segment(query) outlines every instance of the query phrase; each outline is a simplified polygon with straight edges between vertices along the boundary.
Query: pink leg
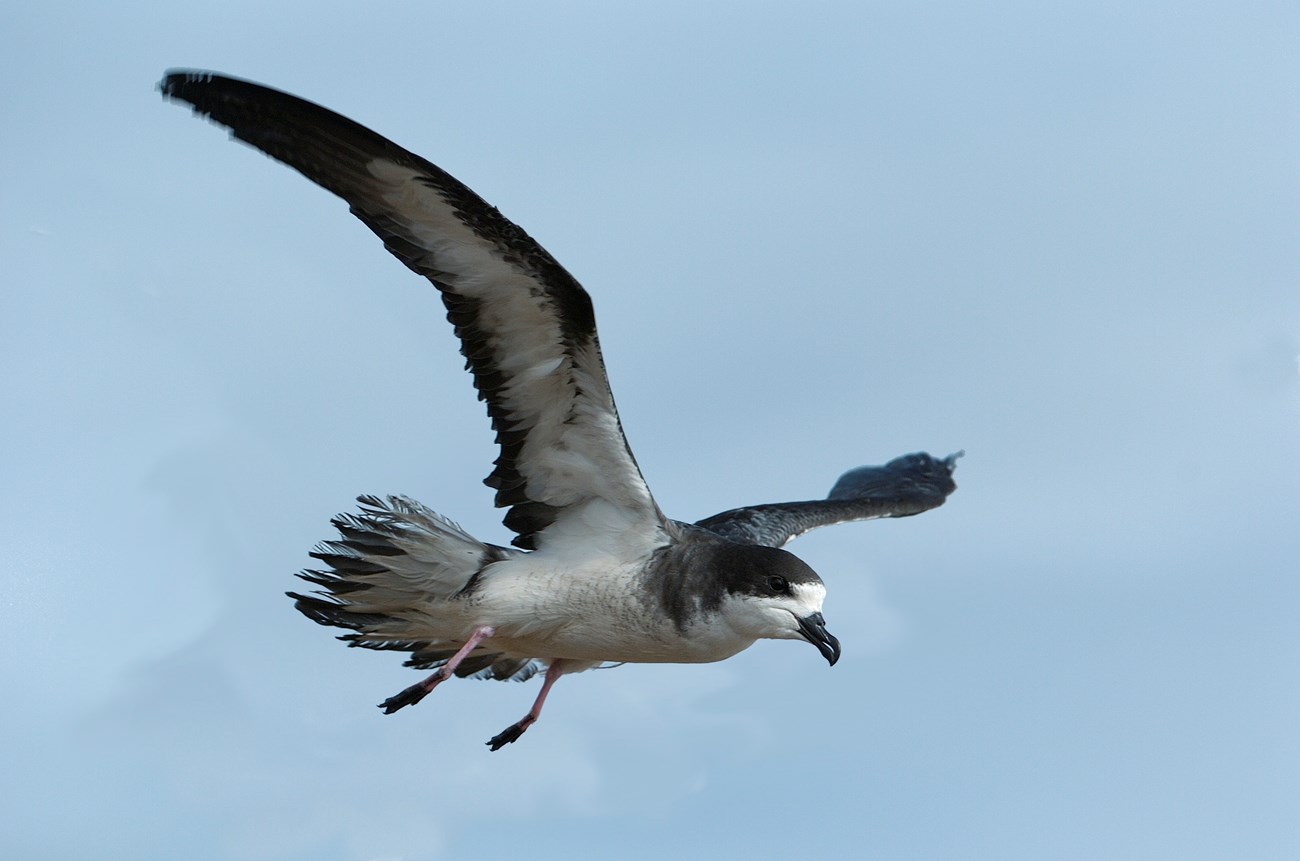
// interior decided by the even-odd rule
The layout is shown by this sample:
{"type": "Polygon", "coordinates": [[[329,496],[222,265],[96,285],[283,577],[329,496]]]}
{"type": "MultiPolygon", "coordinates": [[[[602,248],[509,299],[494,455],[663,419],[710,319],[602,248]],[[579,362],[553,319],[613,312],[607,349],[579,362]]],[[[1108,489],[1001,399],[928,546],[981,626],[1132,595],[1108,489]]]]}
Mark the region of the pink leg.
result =
{"type": "Polygon", "coordinates": [[[551,687],[559,677],[565,673],[564,660],[555,660],[549,664],[541,690],[532,707],[525,717],[502,732],[487,742],[493,752],[506,745],[515,741],[539,718],[544,702],[551,687]]]}
{"type": "Polygon", "coordinates": [[[484,640],[490,637],[496,632],[492,626],[483,626],[476,629],[470,638],[442,667],[425,679],[405,689],[400,693],[389,698],[379,705],[386,713],[390,714],[407,705],[414,705],[426,696],[440,683],[451,677],[458,665],[484,640]]]}

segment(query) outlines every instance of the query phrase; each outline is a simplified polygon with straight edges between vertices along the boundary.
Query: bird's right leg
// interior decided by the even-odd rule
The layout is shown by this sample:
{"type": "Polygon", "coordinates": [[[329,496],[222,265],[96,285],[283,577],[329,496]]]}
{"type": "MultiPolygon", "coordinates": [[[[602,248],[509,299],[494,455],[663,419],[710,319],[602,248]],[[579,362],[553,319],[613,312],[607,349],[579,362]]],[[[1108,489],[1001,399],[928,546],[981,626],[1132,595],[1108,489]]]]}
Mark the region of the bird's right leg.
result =
{"type": "Polygon", "coordinates": [[[551,687],[559,677],[565,673],[568,668],[564,660],[554,660],[550,664],[544,679],[543,685],[531,709],[525,717],[491,739],[487,744],[493,752],[506,745],[517,741],[528,728],[538,720],[544,703],[551,687]]]}
{"type": "Polygon", "coordinates": [[[490,637],[496,632],[492,626],[481,626],[475,630],[468,641],[440,668],[427,678],[405,689],[400,693],[389,698],[378,706],[383,709],[385,714],[390,714],[405,706],[416,704],[426,696],[439,684],[451,677],[457,667],[482,641],[490,637]]]}

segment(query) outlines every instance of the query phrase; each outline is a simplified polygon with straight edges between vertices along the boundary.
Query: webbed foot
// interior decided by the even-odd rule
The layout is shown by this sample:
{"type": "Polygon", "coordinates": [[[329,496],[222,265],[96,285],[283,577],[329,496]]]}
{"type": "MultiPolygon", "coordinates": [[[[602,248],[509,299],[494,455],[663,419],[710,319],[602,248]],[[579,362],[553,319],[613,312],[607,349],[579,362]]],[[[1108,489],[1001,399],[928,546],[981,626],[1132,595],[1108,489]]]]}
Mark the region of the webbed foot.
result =
{"type": "Polygon", "coordinates": [[[409,687],[382,702],[378,707],[384,710],[384,714],[391,714],[407,705],[415,705],[431,692],[441,680],[435,677],[424,680],[409,687]]]}
{"type": "Polygon", "coordinates": [[[491,739],[487,744],[492,751],[496,751],[508,744],[517,741],[535,720],[527,717],[517,723],[512,725],[491,739]]]}

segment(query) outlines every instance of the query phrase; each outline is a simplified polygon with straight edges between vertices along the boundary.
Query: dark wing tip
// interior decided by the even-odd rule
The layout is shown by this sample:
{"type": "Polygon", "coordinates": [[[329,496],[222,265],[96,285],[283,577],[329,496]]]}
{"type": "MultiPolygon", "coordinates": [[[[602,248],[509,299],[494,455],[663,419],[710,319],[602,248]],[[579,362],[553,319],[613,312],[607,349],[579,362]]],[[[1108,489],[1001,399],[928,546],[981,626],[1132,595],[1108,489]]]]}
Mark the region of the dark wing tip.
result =
{"type": "Polygon", "coordinates": [[[200,70],[172,68],[165,71],[164,76],[157,86],[164,96],[170,98],[184,98],[178,94],[187,82],[194,81],[205,81],[218,76],[214,73],[200,70]]]}
{"type": "Polygon", "coordinates": [[[222,73],[207,70],[175,68],[165,70],[163,79],[156,85],[164,97],[195,103],[195,99],[202,99],[204,95],[216,92],[270,92],[279,94],[297,101],[298,97],[253,81],[222,73]]]}
{"type": "MultiPolygon", "coordinates": [[[[381,152],[404,161],[416,160],[412,155],[364,126],[325,107],[289,93],[251,81],[210,71],[186,69],[168,69],[157,86],[163,98],[190,105],[195,112],[229,128],[235,137],[300,170],[304,168],[301,153],[307,139],[323,136],[372,153],[381,152]]],[[[313,181],[331,187],[321,177],[305,170],[313,181]]]]}
{"type": "Polygon", "coordinates": [[[260,90],[270,89],[253,82],[210,71],[190,69],[168,69],[157,86],[164,98],[185,102],[192,105],[199,110],[203,110],[201,103],[211,99],[213,92],[228,91],[243,89],[260,90]]]}
{"type": "Polygon", "coordinates": [[[158,87],[164,99],[190,105],[196,115],[203,116],[229,129],[235,138],[243,140],[273,157],[297,167],[290,151],[286,152],[283,145],[301,125],[303,118],[318,123],[333,121],[335,115],[325,108],[292,95],[254,82],[203,70],[172,69],[167,71],[158,87]]]}
{"type": "Polygon", "coordinates": [[[957,489],[952,477],[957,460],[965,454],[964,449],[943,458],[936,458],[926,452],[912,453],[895,458],[882,466],[864,466],[846,472],[836,481],[827,498],[833,500],[851,500],[879,493],[895,493],[904,489],[919,493],[936,494],[941,501],[957,489]]]}

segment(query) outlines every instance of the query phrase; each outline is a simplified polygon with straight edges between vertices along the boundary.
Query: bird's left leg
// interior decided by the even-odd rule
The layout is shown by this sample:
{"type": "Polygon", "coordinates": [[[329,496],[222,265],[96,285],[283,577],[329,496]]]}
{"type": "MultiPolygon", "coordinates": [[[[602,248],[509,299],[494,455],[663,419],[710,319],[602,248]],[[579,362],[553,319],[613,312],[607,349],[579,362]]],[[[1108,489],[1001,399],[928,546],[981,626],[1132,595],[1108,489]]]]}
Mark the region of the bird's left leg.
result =
{"type": "Polygon", "coordinates": [[[541,690],[532,707],[522,719],[494,737],[487,743],[494,752],[505,745],[516,741],[539,718],[544,702],[551,687],[559,677],[566,672],[565,661],[557,659],[551,662],[547,670],[541,690]]]}
{"type": "Polygon", "coordinates": [[[434,673],[425,679],[405,689],[400,693],[389,698],[379,705],[386,714],[390,714],[407,705],[414,705],[426,696],[440,683],[451,677],[458,665],[485,639],[489,638],[496,632],[492,626],[481,626],[475,630],[468,641],[442,666],[434,673]]]}

